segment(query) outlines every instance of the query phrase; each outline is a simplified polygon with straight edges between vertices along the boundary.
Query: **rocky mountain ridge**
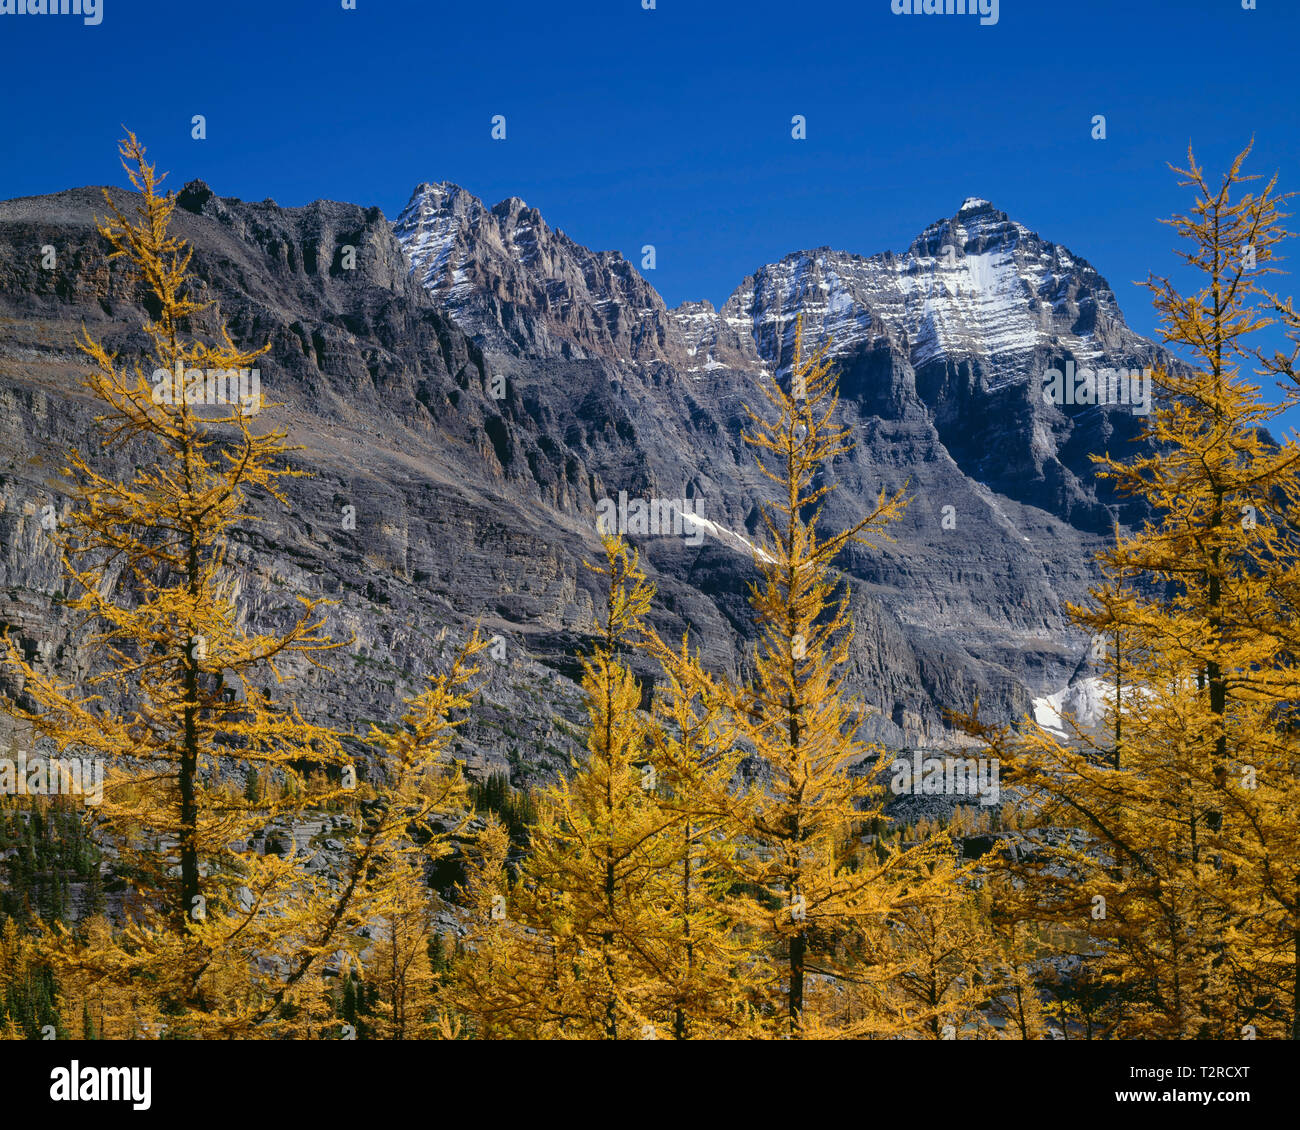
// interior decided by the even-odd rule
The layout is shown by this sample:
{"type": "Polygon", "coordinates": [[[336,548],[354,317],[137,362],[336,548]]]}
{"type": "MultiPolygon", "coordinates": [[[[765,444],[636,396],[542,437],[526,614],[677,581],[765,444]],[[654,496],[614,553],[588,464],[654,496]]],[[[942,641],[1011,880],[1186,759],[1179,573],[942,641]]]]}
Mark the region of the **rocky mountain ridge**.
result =
{"type": "MultiPolygon", "coordinates": [[[[703,302],[670,308],[621,254],[586,250],[515,198],[490,209],[455,185],[421,185],[392,226],[377,209],[321,201],[298,209],[222,198],[197,181],[179,193],[176,232],[192,244],[200,295],[215,303],[193,328],[208,333],[225,317],[239,343],[272,343],[262,369],[266,419],[304,446],[294,459],[314,476],[295,483],[288,510],[272,506],[235,548],[251,621],[273,623],[296,590],[335,596],[339,638],[355,637],[333,677],[304,670],[305,708],[348,727],[397,716],[396,706],[476,620],[504,640],[506,660],[489,666],[480,714],[465,732],[464,751],[475,769],[508,768],[518,782],[562,771],[580,745],[576,658],[590,625],[597,585],[581,561],[594,558],[596,504],[623,491],[632,497],[692,499],[712,530],[699,546],[677,536],[634,538],[659,588],[656,621],[667,631],[689,630],[713,667],[742,668],[751,631],[745,597],[766,487],[742,439],[746,404],[759,404],[756,381],[788,364],[794,315],[803,313],[810,337],[830,332],[841,371],[842,412],[858,443],[831,468],[827,524],[849,523],[880,490],[906,486],[913,500],[891,543],[844,554],[858,629],[849,682],[873,710],[866,735],[900,746],[943,742],[943,712],[979,700],[992,717],[1017,717],[1081,672],[1084,646],[1062,609],[1087,591],[1093,553],[1119,510],[1092,484],[1086,454],[1136,435],[1138,420],[1121,407],[1073,410],[1044,403],[1034,371],[1064,357],[1098,365],[1149,362],[1158,351],[1126,328],[1110,290],[1089,266],[976,200],[926,230],[902,256],[799,251],[747,278],[720,311],[703,302]],[[354,506],[355,530],[339,517],[354,506]]],[[[38,514],[62,499],[62,452],[93,434],[93,408],[76,382],[85,364],[71,343],[80,322],[127,357],[142,350],[140,289],[107,259],[92,218],[105,210],[96,189],[0,202],[0,622],[66,678],[92,664],[58,607],[62,581],[38,514]],[[57,247],[58,267],[41,267],[44,245],[57,247]]],[[[128,468],[133,452],[103,452],[107,463],[128,468]]]]}

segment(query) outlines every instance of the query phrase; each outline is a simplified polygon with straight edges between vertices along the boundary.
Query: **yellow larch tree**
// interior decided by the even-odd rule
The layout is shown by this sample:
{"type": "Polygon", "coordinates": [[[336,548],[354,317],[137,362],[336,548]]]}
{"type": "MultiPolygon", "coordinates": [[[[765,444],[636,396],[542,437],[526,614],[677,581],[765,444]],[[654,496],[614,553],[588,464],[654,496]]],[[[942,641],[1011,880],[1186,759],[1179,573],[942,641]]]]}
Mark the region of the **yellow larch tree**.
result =
{"type": "Polygon", "coordinates": [[[967,877],[952,858],[936,859],[930,867],[930,876],[951,891],[951,897],[902,908],[877,932],[879,950],[888,956],[887,976],[874,998],[876,1011],[890,1020],[884,1031],[897,1024],[905,1037],[940,1040],[988,1037],[991,1031],[988,1016],[1000,994],[1015,990],[1006,975],[990,925],[988,903],[977,891],[962,884],[967,877]]]}
{"type": "Polygon", "coordinates": [[[471,867],[464,898],[473,924],[455,974],[457,1005],[480,1035],[570,1038],[690,1039],[740,1035],[753,1031],[753,1001],[746,998],[746,954],[737,946],[733,922],[724,908],[730,877],[720,862],[730,853],[727,784],[735,763],[729,723],[690,689],[708,681],[695,656],[665,648],[643,623],[653,595],[634,550],[616,536],[603,537],[604,564],[590,567],[604,579],[605,599],[595,645],[582,664],[588,715],[587,757],[566,778],[539,792],[537,821],[530,831],[526,855],[513,879],[506,873],[504,833],[489,823],[471,867]],[[638,643],[665,662],[668,688],[657,698],[653,715],[642,711],[642,687],[628,665],[627,653],[638,643]]]}
{"type": "MultiPolygon", "coordinates": [[[[323,635],[325,601],[299,596],[274,634],[249,629],[238,605],[245,570],[229,547],[236,528],[257,520],[249,505],[259,494],[287,503],[285,434],[252,428],[261,400],[229,400],[230,376],[253,366],[267,349],[241,350],[222,326],[215,346],[196,336],[197,318],[208,305],[195,299],[188,247],[168,230],[175,203],[133,134],[121,144],[122,162],[139,194],[134,216],[125,215],[106,192],[111,217],[98,228],[115,259],[125,261],[143,291],[151,364],[124,365],[86,334],[80,346],[94,365],[87,387],[104,405],[105,448],[130,444],[137,466],[132,480],[119,483],[74,452],[67,472],[75,505],[60,543],[73,612],[81,614],[95,666],[78,687],[67,684],[41,665],[30,664],[6,636],[3,659],[19,674],[27,706],[13,709],[38,740],[75,757],[102,759],[107,768],[103,800],[94,813],[95,833],[117,853],[116,872],[127,883],[123,921],[115,930],[57,932],[46,939],[61,978],[83,995],[109,1001],[180,1035],[310,1035],[326,1020],[325,964],[353,935],[384,891],[375,884],[376,866],[427,812],[455,798],[439,785],[417,801],[411,792],[442,756],[440,714],[423,742],[380,741],[374,781],[362,781],[339,733],[304,719],[284,689],[291,674],[321,663],[336,645],[323,635]],[[293,824],[340,804],[351,808],[357,830],[333,875],[310,865],[311,848],[298,843],[293,824]],[[256,850],[272,825],[288,843],[283,853],[256,850]],[[243,787],[254,771],[266,788],[243,787]]],[[[417,713],[463,706],[460,680],[473,643],[412,709],[417,713]]]]}
{"type": "Polygon", "coordinates": [[[847,589],[833,564],[851,542],[876,544],[907,504],[903,494],[881,492],[870,512],[843,532],[822,536],[818,526],[822,502],[831,487],[818,478],[833,460],[850,449],[849,430],[837,422],[838,395],[828,342],[811,354],[804,351],[802,319],[797,325],[788,390],[774,378],[762,386],[772,418],[748,410],[752,428],[745,438],[756,450],[761,471],[778,489],[778,498],[763,508],[765,533],[760,533],[754,561],[761,577],[750,593],[759,632],[751,682],[729,694],[740,737],[762,766],[763,778],[738,797],[731,813],[741,849],[733,857],[735,875],[749,893],[741,902],[740,919],[775,962],[768,974],[768,992],[786,1036],[851,1035],[872,1030],[872,1018],[853,1026],[822,1022],[819,1009],[834,1015],[836,994],[871,972],[854,940],[906,909],[952,893],[929,866],[952,849],[943,835],[905,849],[894,837],[864,851],[859,833],[868,822],[885,827],[884,786],[876,781],[890,755],[857,739],[860,709],[851,704],[843,686],[852,636],[847,589]],[[816,978],[818,993],[809,992],[809,978],[816,978]]]}
{"type": "Polygon", "coordinates": [[[757,993],[756,972],[761,967],[750,954],[750,940],[736,922],[733,910],[734,859],[737,848],[732,817],[733,792],[744,751],[733,716],[725,708],[726,696],[716,679],[706,671],[684,636],[678,648],[670,648],[649,628],[642,643],[661,665],[662,685],[655,697],[656,724],[651,727],[650,778],[659,808],[671,821],[670,835],[675,842],[669,858],[665,895],[669,960],[664,971],[672,1003],[671,1034],[676,1039],[756,1036],[762,1032],[762,997],[757,993]]]}
{"type": "Polygon", "coordinates": [[[1292,437],[1273,443],[1262,430],[1282,409],[1266,402],[1241,366],[1256,356],[1248,342],[1271,321],[1260,277],[1275,270],[1276,246],[1285,235],[1272,180],[1260,192],[1242,191],[1248,147],[1214,187],[1189,153],[1187,169],[1175,169],[1196,194],[1192,211],[1169,222],[1190,247],[1179,255],[1204,281],[1186,296],[1165,278],[1150,281],[1165,341],[1189,354],[1191,363],[1157,367],[1153,377],[1159,395],[1144,429],[1152,453],[1124,459],[1098,456],[1099,475],[1149,504],[1152,517],[1099,556],[1103,577],[1091,607],[1070,609],[1081,627],[1116,639],[1117,701],[1109,702],[1114,742],[1080,730],[1070,742],[1031,728],[1008,753],[1032,823],[1074,829],[1068,843],[1040,844],[1029,867],[1038,899],[1097,938],[1107,979],[1126,1005],[1115,1034],[1177,1038],[1238,1038],[1248,1029],[1263,1035],[1296,1032],[1296,979],[1300,974],[1296,765],[1295,583],[1298,541],[1289,511],[1300,493],[1300,450],[1292,437]]]}
{"type": "Polygon", "coordinates": [[[427,689],[409,701],[398,726],[389,731],[373,725],[369,743],[379,751],[383,775],[378,807],[366,817],[352,853],[364,865],[367,898],[363,901],[367,922],[377,937],[369,961],[364,963],[366,980],[379,986],[378,1035],[395,1039],[439,1038],[450,1033],[439,1006],[438,987],[428,953],[435,927],[435,895],[428,884],[428,868],[451,852],[453,839],[462,833],[469,818],[462,765],[451,757],[451,740],[471,703],[477,668],[476,658],[487,645],[476,630],[465,645],[455,651],[446,672],[429,676],[427,689]]]}
{"type": "Polygon", "coordinates": [[[588,716],[586,760],[567,777],[538,794],[538,821],[532,830],[515,904],[522,923],[564,943],[581,988],[580,1013],[567,1019],[564,1035],[591,1038],[657,1038],[668,1017],[670,934],[664,910],[675,845],[669,834],[674,818],[657,803],[650,784],[650,719],[642,712],[642,686],[627,664],[627,653],[642,627],[654,593],[641,568],[636,553],[620,538],[605,533],[602,538],[605,562],[587,566],[604,579],[605,599],[592,652],[581,660],[588,716]]]}
{"type": "Polygon", "coordinates": [[[452,965],[446,992],[442,996],[447,1010],[465,1023],[467,1034],[482,1039],[530,1039],[563,1038],[572,1028],[579,1037],[591,1035],[581,1022],[587,1011],[581,1000],[586,990],[578,981],[573,959],[575,947],[552,916],[545,898],[538,900],[511,876],[511,839],[504,825],[493,812],[488,814],[465,859],[466,880],[458,892],[465,923],[463,950],[452,965]],[[522,924],[524,914],[543,927],[522,924]]]}

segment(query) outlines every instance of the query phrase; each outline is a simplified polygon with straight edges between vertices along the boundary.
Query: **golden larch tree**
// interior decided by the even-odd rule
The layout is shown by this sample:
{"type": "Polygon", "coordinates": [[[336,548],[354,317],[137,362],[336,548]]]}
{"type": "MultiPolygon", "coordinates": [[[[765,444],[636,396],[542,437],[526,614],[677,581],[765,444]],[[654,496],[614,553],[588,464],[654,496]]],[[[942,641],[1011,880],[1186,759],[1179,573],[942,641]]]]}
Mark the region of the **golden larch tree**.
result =
{"type": "Polygon", "coordinates": [[[742,740],[762,767],[761,779],[737,798],[731,814],[741,849],[734,856],[735,875],[750,894],[742,901],[741,921],[780,962],[770,970],[769,988],[787,1036],[850,1034],[842,1025],[822,1026],[816,1007],[810,1010],[809,977],[816,977],[827,1015],[834,1011],[833,998],[851,980],[868,974],[852,939],[903,910],[950,892],[929,866],[951,849],[942,835],[905,849],[896,839],[864,851],[859,832],[869,823],[885,827],[884,787],[876,780],[889,755],[856,737],[863,716],[844,688],[852,637],[847,586],[833,563],[850,543],[877,544],[907,504],[902,490],[890,496],[882,489],[871,511],[845,530],[823,536],[819,526],[823,500],[832,488],[821,476],[852,446],[849,429],[836,421],[839,400],[828,342],[812,353],[805,352],[802,319],[797,323],[788,389],[775,378],[762,385],[770,413],[748,412],[752,427],[745,437],[755,450],[762,473],[777,487],[777,498],[763,507],[764,521],[754,556],[760,579],[750,593],[759,633],[751,682],[730,692],[731,707],[742,740]]]}
{"type": "MultiPolygon", "coordinates": [[[[116,870],[127,885],[120,928],[50,936],[51,958],[68,984],[147,1019],[166,1016],[173,1035],[314,1034],[326,1016],[325,964],[340,948],[350,946],[383,890],[375,881],[376,866],[430,810],[454,801],[454,788],[435,785],[418,800],[411,793],[442,757],[442,715],[428,717],[425,740],[379,742],[373,781],[362,781],[340,734],[304,718],[284,688],[292,675],[322,662],[337,645],[323,634],[325,600],[299,596],[274,633],[249,628],[238,601],[249,567],[232,548],[236,530],[257,520],[251,505],[261,495],[286,504],[285,484],[301,472],[286,467],[285,433],[253,430],[261,399],[229,399],[230,377],[255,365],[267,349],[239,349],[222,325],[212,345],[195,332],[207,304],[196,299],[189,248],[169,230],[175,203],[134,135],[120,145],[123,164],[138,193],[134,215],[125,215],[106,191],[110,217],[98,227],[112,254],[132,271],[147,309],[148,358],[125,365],[87,334],[79,344],[94,366],[87,387],[101,403],[105,448],[129,447],[136,467],[130,481],[116,481],[77,452],[69,456],[74,507],[60,540],[71,611],[81,615],[94,667],[78,687],[29,662],[6,636],[4,658],[18,673],[27,705],[13,709],[39,740],[76,757],[101,759],[108,766],[103,798],[94,815],[96,834],[116,850],[116,870]],[[340,805],[352,810],[356,831],[333,874],[308,865],[311,849],[298,842],[295,825],[340,805]],[[286,844],[282,852],[256,850],[273,825],[286,844]]],[[[460,680],[473,644],[411,709],[417,714],[461,705],[460,680]]]]}

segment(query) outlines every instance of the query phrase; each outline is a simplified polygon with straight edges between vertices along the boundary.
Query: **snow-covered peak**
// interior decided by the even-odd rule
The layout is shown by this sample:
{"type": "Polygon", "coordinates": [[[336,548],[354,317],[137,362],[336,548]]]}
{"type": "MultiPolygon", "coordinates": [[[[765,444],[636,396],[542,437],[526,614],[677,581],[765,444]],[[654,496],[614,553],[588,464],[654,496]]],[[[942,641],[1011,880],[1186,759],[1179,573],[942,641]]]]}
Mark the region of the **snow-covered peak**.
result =
{"type": "Polygon", "coordinates": [[[455,183],[421,183],[416,187],[407,205],[395,220],[394,231],[414,265],[418,262],[417,280],[428,289],[442,288],[446,283],[451,250],[464,213],[478,201],[455,183]]]}
{"type": "Polygon", "coordinates": [[[1081,366],[1127,350],[1133,341],[1108,285],[1087,263],[1008,217],[983,197],[968,196],[954,215],[929,224],[904,252],[862,256],[825,247],[793,253],[746,278],[720,311],[705,302],[683,304],[669,314],[650,284],[618,252],[593,252],[545,223],[540,213],[515,196],[491,207],[450,181],[419,184],[394,226],[418,281],[484,344],[506,339],[525,349],[551,353],[571,345],[625,359],[670,358],[699,373],[722,367],[754,369],[788,364],[798,315],[812,340],[830,339],[836,356],[886,339],[918,369],[934,362],[971,369],[986,389],[1020,381],[1043,369],[1044,356],[1069,354],[1081,366]]]}
{"type": "MultiPolygon", "coordinates": [[[[763,361],[785,366],[791,355],[796,317],[803,315],[806,336],[831,341],[833,354],[843,355],[887,335],[907,353],[914,369],[941,360],[954,367],[968,363],[984,374],[986,387],[1025,378],[1044,354],[1066,350],[1081,364],[1101,357],[1121,338],[1130,337],[1109,286],[1087,263],[1014,221],[982,197],[967,197],[956,215],[930,223],[902,255],[889,252],[868,257],[823,248],[793,253],[746,278],[716,317],[719,328],[750,337],[763,361]]],[[[683,337],[706,338],[699,310],[682,307],[677,316],[683,337]]]]}
{"type": "Polygon", "coordinates": [[[398,219],[413,211],[417,212],[422,211],[426,212],[439,211],[457,207],[468,208],[479,202],[477,197],[461,186],[453,182],[424,182],[416,186],[408,203],[398,219]]]}
{"type": "Polygon", "coordinates": [[[586,356],[600,354],[619,359],[663,358],[672,348],[663,300],[618,251],[594,252],[547,225],[540,213],[518,197],[509,197],[491,208],[459,186],[447,183],[427,183],[419,185],[394,224],[394,232],[408,256],[414,277],[480,344],[493,349],[544,355],[586,356]]]}

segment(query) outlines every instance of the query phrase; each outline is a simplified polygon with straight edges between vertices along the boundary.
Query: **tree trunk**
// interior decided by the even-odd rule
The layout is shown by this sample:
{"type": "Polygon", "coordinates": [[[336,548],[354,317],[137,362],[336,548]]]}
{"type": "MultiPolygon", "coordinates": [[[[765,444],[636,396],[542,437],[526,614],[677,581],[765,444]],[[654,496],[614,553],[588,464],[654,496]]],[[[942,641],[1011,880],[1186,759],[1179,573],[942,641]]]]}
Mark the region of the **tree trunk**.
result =
{"type": "Polygon", "coordinates": [[[806,951],[806,938],[804,932],[800,932],[791,938],[789,958],[789,971],[788,1016],[791,1035],[798,1039],[801,1026],[801,1017],[804,1005],[804,971],[806,951]]]}

